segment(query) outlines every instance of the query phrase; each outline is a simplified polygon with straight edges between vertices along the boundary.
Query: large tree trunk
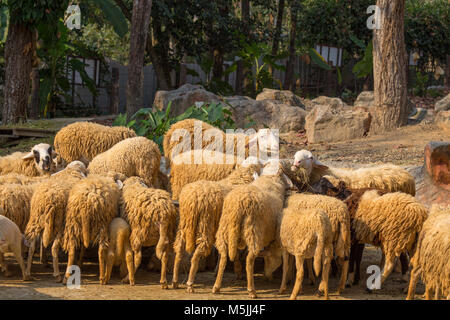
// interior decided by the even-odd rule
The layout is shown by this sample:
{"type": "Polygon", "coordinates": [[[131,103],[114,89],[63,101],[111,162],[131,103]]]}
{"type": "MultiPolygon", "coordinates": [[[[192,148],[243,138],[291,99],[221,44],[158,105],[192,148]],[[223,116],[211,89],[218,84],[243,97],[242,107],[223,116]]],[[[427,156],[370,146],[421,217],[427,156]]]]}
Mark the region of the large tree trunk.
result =
{"type": "Polygon", "coordinates": [[[2,124],[15,123],[26,119],[26,114],[28,102],[28,98],[30,93],[30,76],[32,68],[33,46],[33,33],[31,29],[25,25],[21,24],[10,23],[7,38],[5,45],[5,58],[6,62],[5,75],[4,100],[4,105],[2,115],[2,124]]]}
{"type": "MultiPolygon", "coordinates": [[[[285,0],[279,0],[278,5],[278,10],[277,14],[276,23],[273,39],[272,48],[272,53],[271,51],[272,56],[274,56],[278,54],[280,38],[281,36],[281,31],[282,27],[284,10],[285,4],[285,0]]],[[[272,66],[269,66],[269,71],[273,77],[273,70],[272,66]]]]}
{"type": "Polygon", "coordinates": [[[148,34],[150,19],[152,0],[134,0],[133,4],[132,19],[130,37],[130,49],[128,71],[127,96],[127,115],[130,116],[137,112],[141,108],[143,107],[143,71],[145,50],[148,34]]]}
{"type": "Polygon", "coordinates": [[[295,57],[296,59],[295,52],[295,42],[296,38],[297,20],[298,4],[292,1],[290,8],[290,32],[289,53],[289,57],[286,66],[286,70],[283,88],[286,90],[292,89],[293,85],[294,69],[295,57]]]}
{"type": "MultiPolygon", "coordinates": [[[[224,54],[225,54],[224,44],[214,41],[215,45],[212,51],[213,58],[212,77],[218,79],[222,79],[223,73],[224,54]]],[[[229,0],[219,0],[217,4],[220,16],[225,19],[228,15],[230,11],[231,4],[229,0]]]]}
{"type": "Polygon", "coordinates": [[[372,116],[371,133],[381,133],[406,124],[409,111],[407,101],[407,56],[404,39],[404,20],[405,0],[378,0],[377,5],[380,9],[381,29],[374,30],[373,49],[374,87],[375,105],[371,110],[372,116]]]}

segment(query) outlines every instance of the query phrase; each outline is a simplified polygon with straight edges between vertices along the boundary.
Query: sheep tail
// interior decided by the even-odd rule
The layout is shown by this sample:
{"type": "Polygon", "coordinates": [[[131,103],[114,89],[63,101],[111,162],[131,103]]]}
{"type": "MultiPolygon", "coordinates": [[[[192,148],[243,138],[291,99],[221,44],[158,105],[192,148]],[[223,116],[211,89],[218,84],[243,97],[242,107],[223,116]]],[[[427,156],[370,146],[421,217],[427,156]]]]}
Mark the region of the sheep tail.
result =
{"type": "MultiPolygon", "coordinates": [[[[233,219],[230,221],[230,225],[228,227],[228,252],[230,260],[234,261],[237,255],[238,250],[238,246],[241,234],[241,230],[243,222],[245,215],[239,212],[239,207],[234,206],[232,209],[233,213],[232,214],[233,219]]],[[[245,208],[249,208],[249,203],[243,199],[241,206],[245,208]]]]}
{"type": "Polygon", "coordinates": [[[81,215],[82,235],[83,244],[85,248],[88,248],[89,247],[90,239],[90,221],[88,213],[87,214],[86,210],[82,210],[81,215]]]}
{"type": "Polygon", "coordinates": [[[55,209],[52,205],[51,207],[48,211],[46,216],[45,217],[43,234],[42,239],[44,247],[47,248],[51,241],[51,239],[54,227],[54,215],[55,209]]]}
{"type": "MultiPolygon", "coordinates": [[[[124,247],[125,243],[127,240],[127,231],[126,229],[124,230],[120,230],[116,240],[117,250],[120,256],[122,256],[123,255],[125,251],[124,247]]],[[[110,240],[112,240],[111,238],[110,240]]],[[[128,236],[129,238],[129,235],[128,236]]]]}
{"type": "Polygon", "coordinates": [[[321,232],[318,234],[316,247],[314,255],[314,271],[317,277],[319,276],[321,270],[322,258],[324,250],[325,238],[325,236],[323,232],[321,232]]]}
{"type": "Polygon", "coordinates": [[[199,217],[198,212],[200,210],[194,210],[203,204],[197,203],[196,199],[191,199],[190,206],[186,208],[187,205],[185,201],[180,201],[180,215],[184,221],[181,225],[183,226],[182,229],[185,235],[186,247],[186,251],[191,255],[195,249],[196,245],[197,226],[199,217]]]}

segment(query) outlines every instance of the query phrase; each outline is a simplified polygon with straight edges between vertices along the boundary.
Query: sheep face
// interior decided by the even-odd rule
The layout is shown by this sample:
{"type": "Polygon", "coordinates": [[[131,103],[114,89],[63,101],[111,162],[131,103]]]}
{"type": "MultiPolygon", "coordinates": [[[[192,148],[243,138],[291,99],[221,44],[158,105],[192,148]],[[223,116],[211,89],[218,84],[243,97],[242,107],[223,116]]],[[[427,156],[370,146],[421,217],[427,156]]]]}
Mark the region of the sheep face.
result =
{"type": "Polygon", "coordinates": [[[324,165],[319,161],[315,158],[311,152],[307,150],[299,150],[294,156],[294,164],[292,164],[296,167],[302,167],[306,169],[308,174],[309,176],[314,168],[318,168],[324,170],[328,169],[328,167],[324,165]]]}
{"type": "Polygon", "coordinates": [[[323,177],[319,180],[319,181],[312,186],[313,191],[318,194],[325,195],[337,198],[341,200],[344,200],[349,197],[352,193],[348,188],[347,190],[345,183],[341,181],[339,183],[337,187],[334,186],[327,178],[323,177]]]}
{"type": "Polygon", "coordinates": [[[272,280],[273,271],[274,273],[282,263],[281,248],[274,246],[270,246],[267,250],[263,251],[261,255],[263,256],[264,260],[264,277],[269,280],[272,280]]]}
{"type": "Polygon", "coordinates": [[[49,172],[54,169],[55,166],[54,159],[57,155],[53,148],[48,144],[41,143],[41,144],[36,145],[32,148],[31,152],[23,157],[23,159],[30,159],[34,158],[35,166],[41,171],[45,172],[49,172]]]}

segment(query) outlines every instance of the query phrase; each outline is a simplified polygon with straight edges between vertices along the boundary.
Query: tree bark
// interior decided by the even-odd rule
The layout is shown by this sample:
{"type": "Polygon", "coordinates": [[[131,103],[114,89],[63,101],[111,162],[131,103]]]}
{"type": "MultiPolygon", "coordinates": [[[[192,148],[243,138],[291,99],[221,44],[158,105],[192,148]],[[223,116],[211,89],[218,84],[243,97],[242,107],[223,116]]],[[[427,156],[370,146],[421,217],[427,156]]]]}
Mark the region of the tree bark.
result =
{"type": "Polygon", "coordinates": [[[145,49],[148,36],[151,10],[152,0],[134,0],[133,3],[132,19],[130,37],[130,49],[128,71],[127,96],[127,112],[128,118],[139,110],[139,109],[143,107],[143,72],[145,49]]]}
{"type": "MultiPolygon", "coordinates": [[[[212,72],[213,78],[222,79],[223,73],[223,66],[225,50],[223,45],[225,44],[214,41],[215,45],[212,51],[213,57],[213,65],[212,72]]],[[[230,11],[230,6],[231,4],[229,0],[219,0],[217,4],[220,16],[225,19],[228,15],[230,11]]]]}
{"type": "Polygon", "coordinates": [[[289,52],[289,57],[286,66],[286,70],[284,82],[283,89],[287,90],[292,89],[293,85],[294,68],[295,60],[295,42],[296,38],[297,20],[298,5],[293,1],[290,6],[290,29],[289,52]]]}
{"type": "Polygon", "coordinates": [[[377,5],[380,9],[381,29],[374,30],[373,45],[374,90],[375,105],[371,110],[372,118],[371,133],[380,133],[385,132],[406,124],[409,111],[407,101],[407,56],[404,38],[404,22],[405,0],[378,0],[377,5]]]}
{"type": "Polygon", "coordinates": [[[39,110],[39,98],[40,82],[39,71],[38,67],[34,67],[32,70],[31,75],[31,93],[30,100],[28,106],[28,118],[32,119],[36,119],[38,118],[39,110]]]}
{"type": "Polygon", "coordinates": [[[33,46],[33,33],[31,29],[24,24],[10,23],[8,30],[7,40],[5,44],[5,59],[6,65],[5,72],[4,105],[2,115],[2,120],[3,124],[14,123],[25,120],[28,102],[28,98],[30,93],[30,76],[32,68],[32,61],[34,49],[33,46]]]}
{"type": "Polygon", "coordinates": [[[111,78],[111,82],[110,103],[110,113],[116,115],[120,114],[119,113],[119,102],[120,98],[119,91],[119,68],[113,67],[115,68],[112,68],[111,78]]]}
{"type": "MultiPolygon", "coordinates": [[[[278,54],[280,38],[281,36],[281,32],[283,20],[284,10],[285,4],[285,0],[279,0],[278,5],[278,9],[275,28],[274,37],[273,35],[272,52],[271,51],[272,56],[274,56],[278,54]]],[[[272,76],[273,76],[273,68],[270,64],[269,67],[269,71],[272,76]]]]}

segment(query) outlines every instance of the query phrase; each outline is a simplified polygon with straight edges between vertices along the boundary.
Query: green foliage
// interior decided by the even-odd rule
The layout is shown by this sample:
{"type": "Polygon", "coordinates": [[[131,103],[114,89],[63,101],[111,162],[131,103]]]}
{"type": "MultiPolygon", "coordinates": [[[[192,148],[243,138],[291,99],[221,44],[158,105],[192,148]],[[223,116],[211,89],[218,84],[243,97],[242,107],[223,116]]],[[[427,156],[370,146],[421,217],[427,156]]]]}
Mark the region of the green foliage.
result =
{"type": "Polygon", "coordinates": [[[9,13],[8,9],[4,4],[3,7],[0,3],[0,43],[4,42],[6,39],[7,34],[9,17],[9,13]]]}
{"type": "Polygon", "coordinates": [[[352,40],[360,47],[365,50],[364,51],[364,55],[362,59],[357,63],[354,66],[352,70],[355,75],[359,78],[364,78],[368,76],[373,74],[373,42],[369,41],[368,45],[366,47],[360,40],[355,37],[352,36],[352,40]]]}
{"type": "Polygon", "coordinates": [[[115,31],[119,37],[124,37],[128,32],[128,24],[126,19],[121,10],[116,6],[112,0],[89,0],[93,3],[99,7],[107,20],[113,27],[115,31]]]}
{"type": "Polygon", "coordinates": [[[405,40],[408,52],[421,51],[421,56],[418,62],[420,67],[424,68],[431,61],[439,61],[445,64],[446,55],[450,54],[450,2],[447,0],[424,1],[420,0],[409,0],[406,2],[405,25],[405,40]]]}
{"type": "Polygon", "coordinates": [[[69,31],[61,18],[55,26],[42,23],[37,26],[37,28],[41,45],[37,49],[37,54],[44,66],[39,69],[40,81],[39,95],[40,97],[39,111],[45,118],[48,112],[54,113],[61,103],[59,97],[62,96],[67,99],[71,98],[67,94],[70,88],[70,84],[67,78],[67,73],[79,72],[83,82],[92,93],[96,94],[95,82],[89,77],[85,71],[85,64],[76,59],[67,60],[67,56],[76,56],[82,54],[87,55],[83,47],[76,43],[70,43],[68,36],[69,31]]]}
{"type": "Polygon", "coordinates": [[[162,151],[163,136],[167,132],[171,125],[179,121],[190,118],[198,119],[219,128],[223,130],[230,129],[235,129],[235,125],[234,121],[231,117],[232,114],[228,107],[220,103],[211,103],[207,104],[199,103],[190,107],[183,113],[174,117],[170,116],[171,103],[170,101],[165,111],[159,110],[153,110],[150,108],[143,108],[136,112],[127,122],[127,115],[121,114],[113,121],[113,126],[126,126],[134,129],[137,135],[146,137],[156,142],[162,151]]]}
{"type": "Polygon", "coordinates": [[[427,88],[429,79],[429,76],[425,73],[423,74],[419,71],[416,72],[416,77],[414,86],[412,91],[415,96],[422,96],[420,97],[426,96],[427,92],[427,88]]]}
{"type": "Polygon", "coordinates": [[[332,69],[331,67],[319,53],[313,48],[309,48],[309,55],[314,63],[316,64],[323,69],[327,70],[331,70],[332,69]]]}
{"type": "Polygon", "coordinates": [[[62,17],[69,4],[69,0],[38,0],[40,1],[32,0],[4,0],[9,9],[11,22],[16,23],[22,23],[31,26],[35,26],[41,23],[54,24],[58,19],[62,17]]]}

